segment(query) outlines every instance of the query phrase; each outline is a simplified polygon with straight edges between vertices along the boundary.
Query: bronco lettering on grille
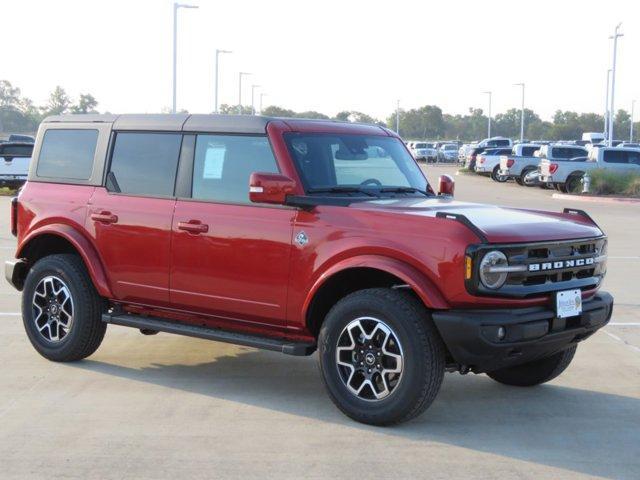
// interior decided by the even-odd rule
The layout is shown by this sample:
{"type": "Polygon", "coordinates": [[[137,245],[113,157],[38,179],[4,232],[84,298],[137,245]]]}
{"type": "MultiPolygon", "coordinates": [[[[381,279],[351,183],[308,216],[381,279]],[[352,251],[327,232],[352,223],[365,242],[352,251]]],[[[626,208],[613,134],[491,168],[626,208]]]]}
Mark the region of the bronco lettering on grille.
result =
{"type": "Polygon", "coordinates": [[[585,258],[570,260],[557,261],[551,262],[533,263],[528,265],[528,272],[541,271],[546,271],[588,266],[594,264],[595,260],[592,256],[591,258],[585,258]]]}

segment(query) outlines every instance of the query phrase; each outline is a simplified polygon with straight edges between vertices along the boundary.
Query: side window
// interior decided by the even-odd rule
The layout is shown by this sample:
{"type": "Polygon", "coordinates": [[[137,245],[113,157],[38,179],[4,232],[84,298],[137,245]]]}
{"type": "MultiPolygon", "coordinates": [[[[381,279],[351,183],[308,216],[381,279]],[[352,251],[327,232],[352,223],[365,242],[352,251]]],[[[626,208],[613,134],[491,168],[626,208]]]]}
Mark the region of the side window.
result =
{"type": "Polygon", "coordinates": [[[249,203],[249,180],[251,173],[256,172],[275,173],[279,172],[276,161],[267,138],[262,136],[216,135],[197,135],[193,176],[192,199],[232,203],[249,203]]]}
{"type": "Polygon", "coordinates": [[[628,162],[629,164],[640,165],[640,151],[638,152],[627,152],[628,156],[628,162]]]}
{"type": "Polygon", "coordinates": [[[609,150],[605,150],[603,155],[603,159],[605,163],[614,163],[621,164],[627,163],[627,152],[623,151],[609,150]]]}
{"type": "Polygon", "coordinates": [[[107,185],[110,191],[128,194],[154,196],[172,196],[174,192],[174,187],[178,161],[181,145],[182,135],[178,133],[116,133],[109,173],[107,177],[107,185]]]}
{"type": "Polygon", "coordinates": [[[583,157],[587,155],[587,154],[588,153],[581,149],[570,149],[570,158],[583,157]]]}
{"type": "Polygon", "coordinates": [[[90,178],[93,168],[94,158],[98,135],[98,130],[70,129],[50,129],[45,132],[39,156],[36,174],[38,177],[63,178],[78,180],[86,180],[90,178]]]}

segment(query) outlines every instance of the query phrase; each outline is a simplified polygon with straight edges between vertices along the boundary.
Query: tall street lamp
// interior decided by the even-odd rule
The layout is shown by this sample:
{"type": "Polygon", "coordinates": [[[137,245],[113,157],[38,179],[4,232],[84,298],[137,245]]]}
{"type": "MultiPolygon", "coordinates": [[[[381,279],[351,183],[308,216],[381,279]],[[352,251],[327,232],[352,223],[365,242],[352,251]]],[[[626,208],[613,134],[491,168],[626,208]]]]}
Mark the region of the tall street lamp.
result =
{"type": "Polygon", "coordinates": [[[199,7],[194,5],[180,4],[174,1],[173,8],[173,88],[172,109],[172,113],[176,113],[177,93],[177,30],[178,26],[177,21],[177,13],[179,8],[197,9],[199,7]]]}
{"type": "Polygon", "coordinates": [[[260,114],[262,114],[263,108],[263,97],[267,95],[267,93],[263,92],[261,92],[259,96],[259,108],[260,114]]]}
{"type": "Polygon", "coordinates": [[[260,85],[253,84],[252,86],[251,84],[251,99],[252,115],[254,115],[256,114],[255,105],[255,89],[260,87],[260,85]]]}
{"type": "Polygon", "coordinates": [[[491,112],[492,92],[490,91],[486,91],[481,93],[488,94],[488,138],[491,138],[491,112]]]}
{"type": "Polygon", "coordinates": [[[233,53],[232,51],[226,50],[216,49],[215,62],[215,79],[214,84],[215,82],[214,93],[214,113],[218,114],[218,105],[219,105],[218,101],[219,83],[219,55],[226,53],[233,53]]]}
{"type": "Polygon", "coordinates": [[[633,142],[633,138],[634,118],[634,114],[635,100],[632,100],[631,112],[630,125],[630,142],[633,142]]]}
{"type": "Polygon", "coordinates": [[[522,88],[521,110],[521,118],[520,139],[520,143],[523,143],[524,137],[524,110],[525,88],[525,84],[523,83],[517,83],[513,85],[516,86],[521,86],[522,88]]]}
{"type": "Polygon", "coordinates": [[[243,76],[248,76],[252,74],[248,72],[239,72],[239,99],[238,104],[239,114],[241,115],[243,114],[242,109],[242,80],[243,76]]]}
{"type": "Polygon", "coordinates": [[[604,116],[604,129],[603,134],[604,132],[605,139],[608,139],[608,129],[609,107],[609,102],[610,82],[612,69],[607,70],[606,93],[605,111],[604,116]]]}
{"type": "Polygon", "coordinates": [[[611,97],[609,113],[609,138],[608,144],[611,148],[613,139],[613,119],[615,114],[614,105],[615,86],[616,70],[617,48],[617,44],[618,38],[624,36],[619,31],[621,24],[620,22],[616,27],[613,36],[608,38],[613,39],[613,61],[612,66],[611,89],[611,97]]]}

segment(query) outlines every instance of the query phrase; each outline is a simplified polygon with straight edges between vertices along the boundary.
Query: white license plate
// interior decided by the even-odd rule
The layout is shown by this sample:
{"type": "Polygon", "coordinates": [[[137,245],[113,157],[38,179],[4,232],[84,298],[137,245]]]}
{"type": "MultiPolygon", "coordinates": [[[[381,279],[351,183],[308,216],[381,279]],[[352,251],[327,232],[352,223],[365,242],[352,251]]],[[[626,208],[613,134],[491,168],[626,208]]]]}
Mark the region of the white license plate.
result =
{"type": "Polygon", "coordinates": [[[570,290],[557,292],[556,297],[556,313],[558,318],[565,318],[580,315],[582,311],[581,289],[576,289],[574,290],[570,290]]]}

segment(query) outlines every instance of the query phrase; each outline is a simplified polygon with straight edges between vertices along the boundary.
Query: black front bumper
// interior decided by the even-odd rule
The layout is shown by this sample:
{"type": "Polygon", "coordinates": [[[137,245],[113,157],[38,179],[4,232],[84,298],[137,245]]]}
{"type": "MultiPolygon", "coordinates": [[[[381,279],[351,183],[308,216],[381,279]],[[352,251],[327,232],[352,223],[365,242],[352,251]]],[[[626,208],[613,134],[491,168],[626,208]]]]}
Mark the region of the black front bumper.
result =
{"type": "Polygon", "coordinates": [[[548,356],[572,346],[585,339],[609,322],[613,307],[613,297],[605,292],[599,292],[591,300],[583,302],[581,315],[564,319],[556,318],[554,310],[544,307],[536,307],[516,309],[469,310],[452,310],[433,312],[433,319],[455,363],[464,368],[479,373],[524,363],[548,356]],[[499,340],[499,330],[504,327],[504,338],[499,340]]]}

